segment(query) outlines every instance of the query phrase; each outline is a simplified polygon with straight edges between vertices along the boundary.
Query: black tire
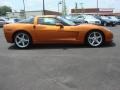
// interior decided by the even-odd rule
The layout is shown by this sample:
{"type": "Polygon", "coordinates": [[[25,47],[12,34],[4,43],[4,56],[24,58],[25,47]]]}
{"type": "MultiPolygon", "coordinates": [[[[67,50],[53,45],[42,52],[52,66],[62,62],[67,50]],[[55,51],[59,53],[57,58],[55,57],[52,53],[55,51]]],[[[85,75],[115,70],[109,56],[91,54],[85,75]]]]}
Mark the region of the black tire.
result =
{"type": "Polygon", "coordinates": [[[86,43],[88,46],[90,46],[90,47],[99,47],[99,46],[102,46],[104,44],[104,34],[101,31],[97,31],[97,30],[91,31],[86,35],[86,43]],[[93,33],[96,33],[96,38],[92,37],[93,36],[93,33]],[[100,36],[100,37],[99,36],[100,36]],[[99,37],[99,38],[98,37],[99,37]],[[91,39],[90,38],[91,38],[91,39]],[[94,43],[93,42],[94,42],[94,43]],[[92,44],[93,43],[93,44],[92,44]]]}
{"type": "Polygon", "coordinates": [[[87,23],[89,22],[85,21],[86,24],[89,24],[87,23]]]}
{"type": "Polygon", "coordinates": [[[112,27],[115,27],[117,25],[113,24],[112,23],[112,27]]]}
{"type": "Polygon", "coordinates": [[[24,49],[28,48],[32,45],[32,41],[31,37],[28,33],[24,32],[17,32],[14,36],[14,42],[16,47],[20,49],[24,49]],[[23,36],[22,35],[24,35],[24,39],[23,36]],[[24,43],[24,44],[23,45],[23,43],[24,43]],[[21,45],[20,46],[20,44],[21,44],[21,45]]]}

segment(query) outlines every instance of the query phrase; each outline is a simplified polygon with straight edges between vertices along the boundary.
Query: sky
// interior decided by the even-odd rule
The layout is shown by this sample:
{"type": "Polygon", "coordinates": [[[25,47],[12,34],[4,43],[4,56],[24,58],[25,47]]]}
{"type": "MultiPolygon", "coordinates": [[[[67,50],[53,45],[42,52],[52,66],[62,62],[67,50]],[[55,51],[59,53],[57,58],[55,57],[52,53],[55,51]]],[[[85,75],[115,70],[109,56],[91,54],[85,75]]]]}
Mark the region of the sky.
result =
{"type": "MultiPolygon", "coordinates": [[[[66,0],[67,10],[69,13],[71,9],[75,7],[75,2],[79,3],[78,4],[78,8],[81,8],[80,3],[83,3],[83,7],[86,8],[96,8],[97,6],[96,4],[97,0],[66,0]]],[[[98,0],[99,2],[99,8],[114,8],[115,11],[120,11],[120,0],[98,0]]],[[[0,5],[6,5],[10,6],[13,10],[19,11],[23,9],[23,0],[0,0],[0,5]]],[[[25,0],[26,8],[27,11],[38,10],[42,10],[42,1],[44,0],[25,0]]],[[[46,10],[50,10],[57,11],[58,9],[58,2],[61,0],[45,0],[45,6],[46,10]]]]}

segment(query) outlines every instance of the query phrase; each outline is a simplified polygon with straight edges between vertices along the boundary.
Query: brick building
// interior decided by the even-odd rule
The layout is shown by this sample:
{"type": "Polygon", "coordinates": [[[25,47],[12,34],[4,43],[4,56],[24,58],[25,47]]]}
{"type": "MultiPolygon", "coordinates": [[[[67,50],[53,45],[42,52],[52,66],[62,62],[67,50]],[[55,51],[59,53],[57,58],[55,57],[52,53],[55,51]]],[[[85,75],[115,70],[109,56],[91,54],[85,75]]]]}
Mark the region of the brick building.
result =
{"type": "Polygon", "coordinates": [[[93,14],[106,15],[112,15],[113,14],[113,10],[115,9],[111,8],[85,8],[83,9],[71,9],[71,14],[82,14],[80,13],[89,14],[93,14]]]}

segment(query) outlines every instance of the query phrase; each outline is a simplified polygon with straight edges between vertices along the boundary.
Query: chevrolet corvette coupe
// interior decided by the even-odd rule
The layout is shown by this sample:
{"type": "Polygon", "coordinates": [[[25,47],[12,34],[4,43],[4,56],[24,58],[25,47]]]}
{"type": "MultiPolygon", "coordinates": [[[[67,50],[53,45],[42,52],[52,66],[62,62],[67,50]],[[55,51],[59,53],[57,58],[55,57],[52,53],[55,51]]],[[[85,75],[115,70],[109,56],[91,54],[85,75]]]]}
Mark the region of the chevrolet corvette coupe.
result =
{"type": "Polygon", "coordinates": [[[19,22],[20,23],[8,24],[4,25],[4,31],[5,37],[8,43],[13,43],[19,48],[24,49],[22,48],[27,48],[33,44],[86,44],[92,47],[97,47],[102,45],[105,43],[110,42],[108,43],[112,42],[113,36],[112,32],[106,28],[104,27],[90,24],[86,24],[76,25],[71,21],[65,19],[59,16],[47,15],[43,16],[41,16],[31,17],[19,22]]]}

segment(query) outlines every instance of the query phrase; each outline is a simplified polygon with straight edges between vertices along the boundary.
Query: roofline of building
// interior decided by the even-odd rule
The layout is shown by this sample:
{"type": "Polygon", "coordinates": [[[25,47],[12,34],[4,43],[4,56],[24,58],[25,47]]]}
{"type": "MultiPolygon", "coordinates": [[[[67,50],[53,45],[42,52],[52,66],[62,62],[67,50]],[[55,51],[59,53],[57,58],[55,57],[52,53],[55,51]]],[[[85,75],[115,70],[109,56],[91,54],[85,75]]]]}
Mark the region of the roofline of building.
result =
{"type": "MultiPolygon", "coordinates": [[[[86,9],[115,9],[113,8],[83,8],[86,9]]],[[[74,9],[76,8],[71,8],[74,9]]],[[[77,8],[80,9],[82,8],[77,8]]]]}
{"type": "MultiPolygon", "coordinates": [[[[28,12],[43,12],[43,10],[34,10],[32,11],[25,11],[28,12]]],[[[58,13],[60,12],[49,10],[44,10],[47,11],[54,12],[58,13]]],[[[13,13],[20,13],[20,10],[19,12],[16,11],[16,12],[13,13]]]]}

